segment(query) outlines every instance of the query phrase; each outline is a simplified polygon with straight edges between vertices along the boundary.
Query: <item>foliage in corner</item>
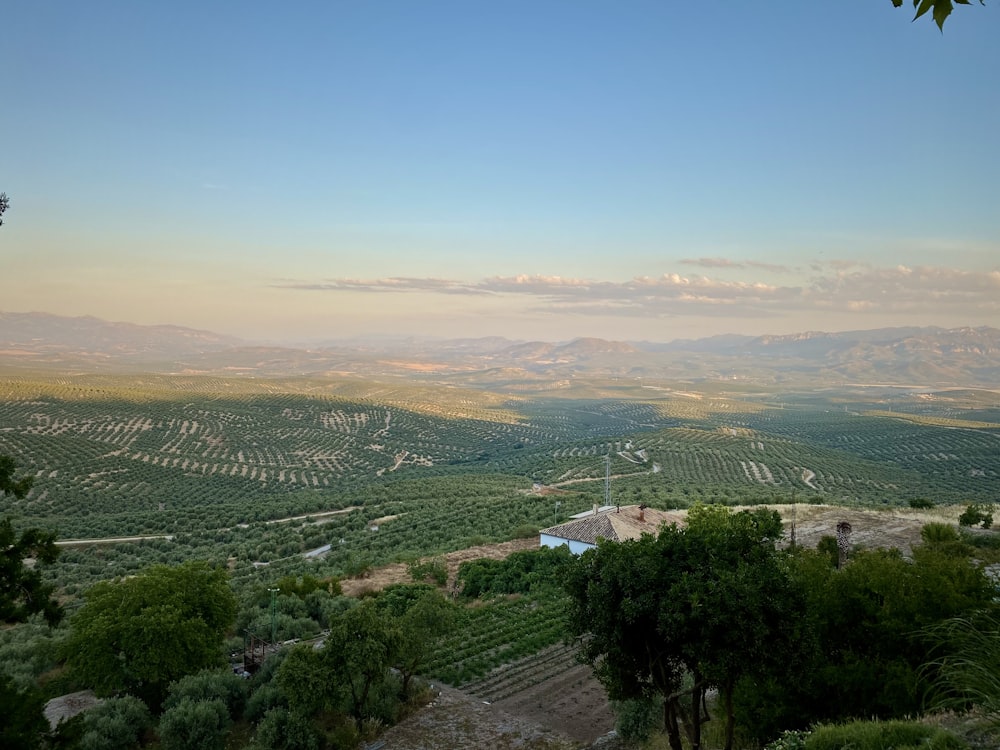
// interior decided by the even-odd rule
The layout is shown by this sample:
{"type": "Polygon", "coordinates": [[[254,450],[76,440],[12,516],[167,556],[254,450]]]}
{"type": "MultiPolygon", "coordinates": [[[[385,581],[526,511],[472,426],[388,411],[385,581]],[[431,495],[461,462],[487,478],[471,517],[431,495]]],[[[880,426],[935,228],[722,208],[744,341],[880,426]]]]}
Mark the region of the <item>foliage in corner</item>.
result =
{"type": "MultiPolygon", "coordinates": [[[[917,19],[931,11],[934,22],[938,25],[939,29],[943,30],[943,26],[946,20],[953,10],[954,4],[967,5],[971,5],[973,0],[912,0],[916,13],[913,20],[917,19]]],[[[892,0],[893,5],[897,8],[903,5],[904,0],[892,0]]],[[[985,0],[979,0],[981,5],[985,5],[985,0]]]]}
{"type": "MultiPolygon", "coordinates": [[[[41,613],[50,626],[56,624],[63,618],[63,610],[53,598],[54,586],[44,583],[40,571],[25,565],[25,559],[32,559],[43,564],[49,564],[55,561],[59,551],[55,544],[55,534],[35,528],[26,529],[17,534],[10,519],[0,519],[0,622],[24,622],[30,615],[41,613]]],[[[0,494],[11,494],[18,498],[25,497],[32,485],[32,477],[13,478],[17,466],[11,457],[0,454],[0,494]]]]}

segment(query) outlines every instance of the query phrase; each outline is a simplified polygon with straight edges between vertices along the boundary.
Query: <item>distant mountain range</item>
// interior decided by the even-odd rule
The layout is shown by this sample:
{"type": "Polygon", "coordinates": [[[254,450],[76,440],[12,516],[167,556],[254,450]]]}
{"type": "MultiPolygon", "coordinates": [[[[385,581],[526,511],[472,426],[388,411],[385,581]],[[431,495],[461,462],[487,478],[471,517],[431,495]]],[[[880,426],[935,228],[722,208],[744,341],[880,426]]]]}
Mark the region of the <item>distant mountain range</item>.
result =
{"type": "Polygon", "coordinates": [[[938,386],[974,385],[1000,388],[1000,330],[993,328],[892,328],[832,333],[818,332],[756,337],[733,335],[666,342],[625,342],[583,337],[569,342],[515,341],[501,337],[436,340],[419,338],[337,341],[310,348],[264,346],[210,332],[175,326],[150,326],[110,322],[91,317],[70,318],[42,313],[0,313],[0,368],[82,371],[144,370],[162,372],[249,374],[268,377],[310,375],[403,376],[459,383],[502,386],[504,382],[586,377],[731,380],[766,383],[795,382],[822,384],[870,382],[938,386]]]}

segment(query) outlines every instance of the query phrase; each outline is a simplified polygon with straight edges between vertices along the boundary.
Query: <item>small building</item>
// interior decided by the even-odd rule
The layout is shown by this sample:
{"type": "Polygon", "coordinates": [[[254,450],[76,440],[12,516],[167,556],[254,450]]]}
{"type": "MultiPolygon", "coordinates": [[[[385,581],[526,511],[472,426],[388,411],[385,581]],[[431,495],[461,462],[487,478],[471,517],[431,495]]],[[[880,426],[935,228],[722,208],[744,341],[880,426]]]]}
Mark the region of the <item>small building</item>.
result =
{"type": "Polygon", "coordinates": [[[552,548],[567,544],[571,552],[578,554],[597,546],[597,540],[602,538],[614,541],[623,541],[627,539],[637,539],[644,534],[656,535],[662,526],[675,523],[679,526],[686,524],[686,511],[660,511],[640,505],[595,507],[593,511],[578,515],[568,522],[540,530],[540,546],[552,548]]]}

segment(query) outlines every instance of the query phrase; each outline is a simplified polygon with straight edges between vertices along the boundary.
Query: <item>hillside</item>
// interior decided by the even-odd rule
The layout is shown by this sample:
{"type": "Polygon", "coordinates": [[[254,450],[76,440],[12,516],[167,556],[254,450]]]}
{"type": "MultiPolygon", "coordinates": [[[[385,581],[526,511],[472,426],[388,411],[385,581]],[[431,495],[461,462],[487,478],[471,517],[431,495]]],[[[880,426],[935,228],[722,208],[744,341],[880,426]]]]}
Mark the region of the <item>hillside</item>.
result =
{"type": "Polygon", "coordinates": [[[942,387],[963,385],[993,387],[1000,381],[1000,330],[992,328],[894,328],[834,333],[810,332],[781,336],[725,336],[657,343],[582,338],[567,342],[515,342],[495,336],[478,339],[397,339],[332,341],[310,347],[254,343],[177,326],[142,326],[83,318],[68,318],[39,313],[0,313],[0,369],[34,369],[114,372],[142,370],[166,373],[237,374],[260,377],[352,375],[367,378],[397,377],[456,385],[508,389],[579,377],[739,382],[764,385],[839,385],[865,383],[942,387]]]}

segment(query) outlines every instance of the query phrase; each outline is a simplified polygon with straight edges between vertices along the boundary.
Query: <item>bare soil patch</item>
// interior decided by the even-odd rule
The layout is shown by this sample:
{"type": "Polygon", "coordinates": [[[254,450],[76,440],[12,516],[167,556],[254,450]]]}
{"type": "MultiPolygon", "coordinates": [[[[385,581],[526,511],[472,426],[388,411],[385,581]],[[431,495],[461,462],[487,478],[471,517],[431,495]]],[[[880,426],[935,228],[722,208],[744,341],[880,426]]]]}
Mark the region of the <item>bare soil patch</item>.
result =
{"type": "Polygon", "coordinates": [[[580,744],[554,731],[540,726],[529,719],[512,715],[498,706],[489,704],[446,686],[435,684],[436,698],[424,708],[386,731],[380,738],[385,741],[386,750],[402,749],[411,750],[468,750],[472,748],[489,748],[493,750],[575,750],[580,744]]]}
{"type": "MultiPolygon", "coordinates": [[[[444,559],[448,569],[448,589],[453,589],[459,565],[466,561],[486,558],[495,559],[503,559],[516,551],[539,548],[538,536],[487,545],[482,545],[440,555],[444,559]]],[[[341,586],[344,594],[354,596],[370,591],[377,591],[394,584],[412,582],[407,565],[403,563],[396,563],[370,571],[364,578],[343,580],[341,586]]]]}
{"type": "Polygon", "coordinates": [[[580,743],[589,745],[613,729],[615,720],[605,688],[594,678],[590,665],[576,664],[568,669],[494,704],[515,715],[556,731],[580,743]]]}
{"type": "Polygon", "coordinates": [[[900,509],[858,509],[824,505],[799,504],[767,506],[779,512],[783,521],[787,541],[790,537],[791,527],[794,520],[796,541],[799,546],[815,547],[823,536],[836,536],[836,525],[843,520],[852,526],[851,544],[867,548],[898,548],[904,556],[910,555],[913,547],[921,542],[920,531],[925,524],[934,522],[956,524],[960,509],[947,507],[924,510],[900,509]]]}

